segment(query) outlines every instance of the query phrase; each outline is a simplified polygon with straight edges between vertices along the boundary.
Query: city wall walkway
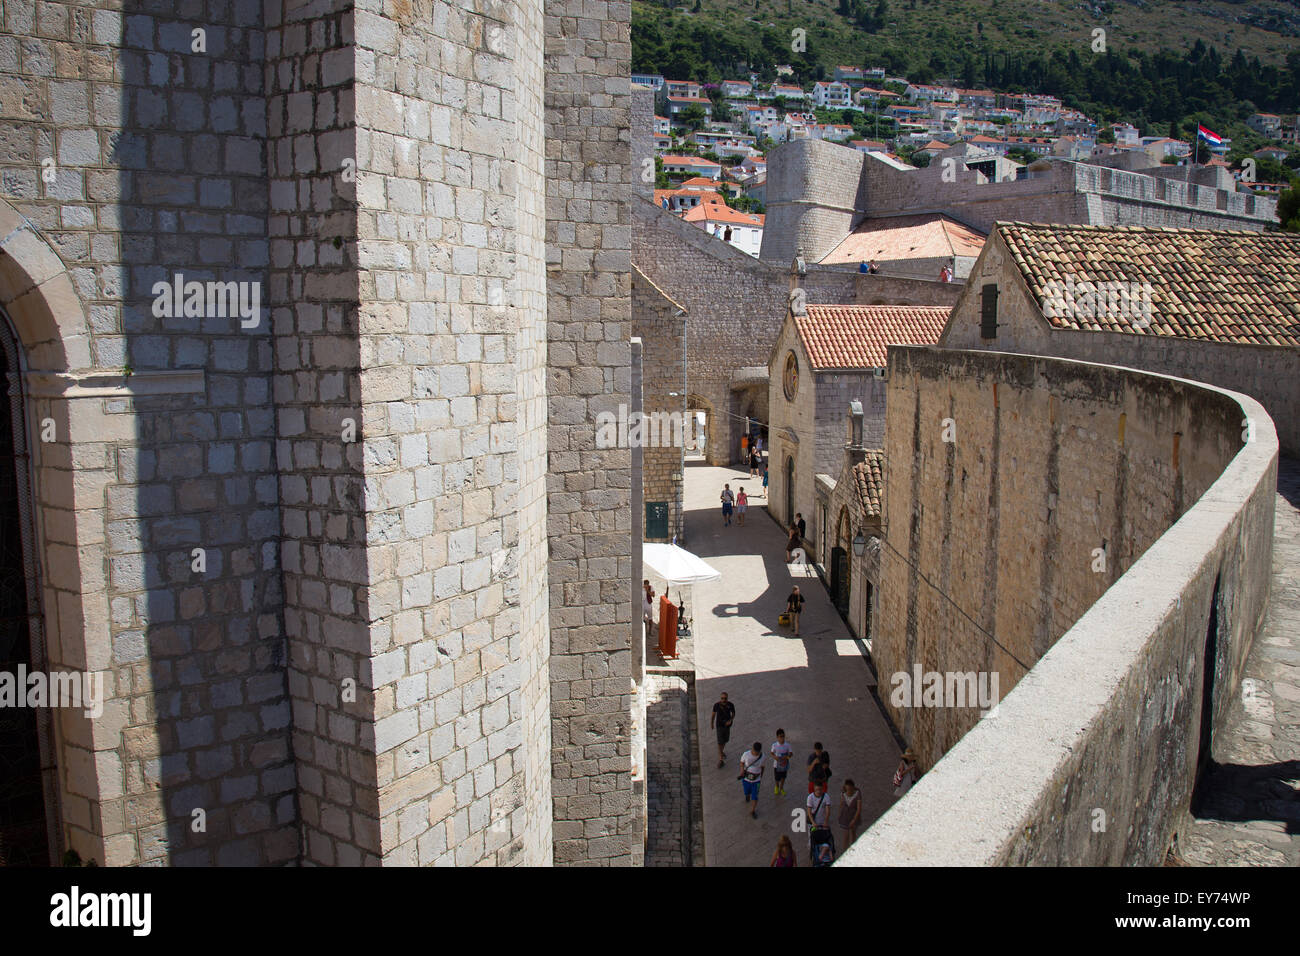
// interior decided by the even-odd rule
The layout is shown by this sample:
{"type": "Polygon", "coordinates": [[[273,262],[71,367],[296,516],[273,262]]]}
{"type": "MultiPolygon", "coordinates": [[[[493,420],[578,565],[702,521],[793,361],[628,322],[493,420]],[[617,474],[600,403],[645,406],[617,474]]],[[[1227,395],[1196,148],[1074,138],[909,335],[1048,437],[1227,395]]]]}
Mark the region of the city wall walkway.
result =
{"type": "Polygon", "coordinates": [[[1274,529],[1272,580],[1267,617],[1245,663],[1241,690],[1220,740],[1214,745],[1216,765],[1209,769],[1197,792],[1191,828],[1179,834],[1179,856],[1191,864],[1300,867],[1300,460],[1280,458],[1274,529]]]}
{"type": "MultiPolygon", "coordinates": [[[[898,764],[900,750],[871,692],[875,681],[858,645],[836,612],[814,571],[784,564],[786,535],[767,514],[759,480],[748,479],[746,471],[692,464],[685,470],[686,546],[722,573],[721,580],[695,586],[687,596],[687,614],[693,626],[706,861],[709,866],[767,866],[780,834],[790,834],[801,866],[808,863],[807,833],[791,831],[792,809],[802,808],[808,794],[805,762],[814,741],[821,741],[832,757],[831,793],[837,802],[845,778],[852,779],[863,794],[863,812],[859,835],[894,802],[891,778],[898,764]],[[767,753],[780,726],[795,750],[785,797],[775,797],[769,756],[756,820],[749,817],[738,778],[739,756],[757,739],[767,753]],[[725,767],[718,768],[716,740],[708,720],[721,691],[737,706],[725,767]],[[719,498],[724,482],[754,492],[745,525],[723,526],[719,498]],[[799,637],[777,623],[793,584],[799,585],[807,600],[799,637]]],[[[844,848],[837,828],[837,849],[844,848]]]]}

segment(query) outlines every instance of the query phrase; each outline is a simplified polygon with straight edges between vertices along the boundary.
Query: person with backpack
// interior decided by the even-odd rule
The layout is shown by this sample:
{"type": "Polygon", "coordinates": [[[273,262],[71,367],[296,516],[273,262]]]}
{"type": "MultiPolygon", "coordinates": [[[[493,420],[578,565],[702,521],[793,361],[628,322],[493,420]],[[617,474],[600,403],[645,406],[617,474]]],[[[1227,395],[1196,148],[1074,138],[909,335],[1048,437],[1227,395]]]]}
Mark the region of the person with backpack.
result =
{"type": "Polygon", "coordinates": [[[730,491],[729,483],[725,484],[720,496],[724,526],[731,526],[731,518],[733,510],[734,494],[730,491]]]}
{"type": "Polygon", "coordinates": [[[826,865],[833,859],[835,851],[833,833],[829,825],[829,818],[831,801],[824,783],[819,781],[814,786],[813,792],[808,797],[805,809],[806,819],[809,830],[810,855],[814,866],[826,865]]]}
{"type": "Polygon", "coordinates": [[[761,742],[755,741],[749,751],[742,755],[740,773],[738,779],[741,780],[747,808],[752,818],[756,818],[756,812],[758,799],[761,788],[761,781],[765,766],[765,757],[763,753],[761,742]]]}

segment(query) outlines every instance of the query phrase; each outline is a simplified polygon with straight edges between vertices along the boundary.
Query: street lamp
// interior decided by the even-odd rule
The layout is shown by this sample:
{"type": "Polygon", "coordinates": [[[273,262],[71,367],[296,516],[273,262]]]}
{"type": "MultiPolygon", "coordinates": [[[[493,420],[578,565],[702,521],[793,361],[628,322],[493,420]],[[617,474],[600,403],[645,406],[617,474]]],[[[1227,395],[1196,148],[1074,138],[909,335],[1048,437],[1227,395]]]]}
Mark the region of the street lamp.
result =
{"type": "Polygon", "coordinates": [[[865,538],[860,530],[856,534],[852,542],[852,547],[854,554],[858,557],[862,557],[864,553],[866,544],[865,538]]]}

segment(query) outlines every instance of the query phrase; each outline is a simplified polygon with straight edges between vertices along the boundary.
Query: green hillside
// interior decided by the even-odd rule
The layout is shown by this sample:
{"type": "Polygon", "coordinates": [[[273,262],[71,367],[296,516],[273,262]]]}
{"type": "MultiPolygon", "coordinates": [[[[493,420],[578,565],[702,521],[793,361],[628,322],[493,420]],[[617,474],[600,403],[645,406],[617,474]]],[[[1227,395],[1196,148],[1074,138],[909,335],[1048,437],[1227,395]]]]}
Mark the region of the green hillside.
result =
{"type": "Polygon", "coordinates": [[[1233,4],[1224,0],[1122,0],[1093,3],[1049,0],[697,0],[687,7],[637,1],[633,3],[633,69],[709,83],[757,72],[765,79],[774,78],[776,64],[790,64],[803,84],[830,77],[837,63],[881,67],[923,83],[950,78],[962,86],[1051,93],[1103,120],[1129,119],[1145,127],[1200,121],[1234,126],[1253,111],[1294,112],[1300,107],[1300,4],[1275,0],[1233,4]],[[804,30],[804,50],[793,49],[792,30],[804,30]],[[1098,30],[1104,30],[1105,52],[1098,48],[1098,30]]]}

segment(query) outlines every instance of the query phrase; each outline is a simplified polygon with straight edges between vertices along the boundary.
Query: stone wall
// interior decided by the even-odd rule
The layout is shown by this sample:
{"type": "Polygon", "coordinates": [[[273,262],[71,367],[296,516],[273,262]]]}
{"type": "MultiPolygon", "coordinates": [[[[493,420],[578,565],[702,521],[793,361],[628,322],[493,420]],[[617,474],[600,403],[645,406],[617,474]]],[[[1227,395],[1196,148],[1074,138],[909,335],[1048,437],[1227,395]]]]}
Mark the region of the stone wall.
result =
{"type": "Polygon", "coordinates": [[[361,356],[356,334],[360,293],[355,267],[358,227],[356,176],[344,176],[344,160],[357,158],[354,98],[355,59],[348,40],[354,29],[353,13],[328,14],[325,8],[281,3],[268,10],[266,65],[269,185],[270,300],[275,346],[276,465],[281,506],[280,555],[285,591],[284,607],[302,861],[323,865],[377,864],[381,855],[374,741],[366,736],[375,719],[375,699],[369,688],[371,655],[363,449],[370,427],[361,410],[361,356]]]}
{"type": "MultiPolygon", "coordinates": [[[[874,650],[883,688],[900,672],[996,672],[1004,696],[1084,613],[1206,490],[1242,445],[1241,419],[1227,420],[1235,405],[1190,384],[1098,366],[995,353],[891,348],[885,455],[889,465],[881,572],[881,619],[874,650]]],[[[979,719],[978,707],[903,707],[886,698],[887,709],[925,768],[931,766],[979,719]]]]}
{"type": "MultiPolygon", "coordinates": [[[[1278,446],[1271,422],[1260,405],[1245,395],[1133,370],[1028,356],[897,348],[891,350],[886,533],[894,546],[883,553],[884,594],[876,649],[884,695],[889,671],[915,659],[936,670],[1005,666],[1005,656],[971,628],[977,622],[1017,655],[1034,654],[1041,633],[1050,645],[1010,693],[1005,683],[995,717],[978,721],[924,777],[841,858],[840,865],[931,864],[960,859],[971,865],[1158,865],[1188,805],[1198,767],[1224,724],[1268,597],[1278,446]],[[906,545],[904,555],[971,617],[963,627],[893,551],[906,545]],[[957,443],[942,443],[933,422],[957,401],[957,443]],[[1112,521],[1105,572],[1092,571],[1088,551],[1112,521]],[[1241,418],[1258,421],[1253,441],[1242,442],[1241,418]],[[1201,737],[1202,711],[1211,707],[1211,740],[1201,737]],[[949,534],[962,548],[942,545],[949,534]]],[[[937,719],[914,719],[906,735],[929,767],[946,737],[937,719]]]]}
{"type": "Polygon", "coordinates": [[[627,454],[593,452],[596,405],[626,396],[630,327],[626,6],[508,1],[480,14],[439,0],[274,0],[187,7],[133,0],[112,11],[78,3],[6,4],[0,11],[0,300],[25,350],[28,412],[56,433],[33,449],[36,540],[49,667],[97,671],[108,677],[103,718],[60,710],[49,755],[58,768],[59,831],[65,844],[101,864],[470,864],[632,859],[627,728],[631,616],[627,454]],[[242,282],[261,302],[253,315],[156,314],[154,283],[184,279],[242,282]]]}
{"type": "Polygon", "coordinates": [[[1169,336],[1052,329],[1030,296],[1017,267],[1011,262],[1004,242],[994,238],[985,251],[977,273],[969,282],[970,292],[959,300],[941,339],[941,346],[955,348],[983,348],[1054,356],[1085,361],[1099,361],[1193,379],[1249,394],[1263,405],[1275,422],[1283,452],[1300,456],[1300,365],[1300,349],[1184,339],[1169,336]],[[988,281],[999,285],[997,338],[988,341],[980,339],[980,288],[988,281]]]}
{"type": "Polygon", "coordinates": [[[683,310],[634,267],[632,289],[632,333],[643,341],[643,368],[653,368],[656,377],[655,388],[645,391],[644,410],[654,429],[648,434],[643,426],[643,502],[668,502],[668,537],[645,537],[650,541],[670,541],[675,535],[684,541],[683,476],[684,445],[673,445],[676,434],[663,426],[680,420],[681,442],[688,443],[694,438],[694,424],[685,422],[688,373],[685,334],[687,319],[683,310]]]}
{"type": "Polygon", "coordinates": [[[91,723],[77,711],[62,710],[55,716],[63,844],[100,863],[277,863],[296,858],[297,845],[280,593],[273,415],[269,409],[273,358],[265,311],[246,329],[237,319],[154,315],[152,286],[181,272],[189,279],[251,282],[267,289],[266,121],[260,64],[265,40],[258,3],[236,2],[189,22],[164,9],[133,2],[102,10],[83,3],[5,4],[0,46],[0,192],[4,199],[4,282],[0,297],[27,352],[26,392],[34,423],[52,422],[54,441],[32,441],[37,540],[49,666],[103,673],[107,700],[103,717],[91,723]],[[206,54],[192,54],[194,26],[206,29],[206,54]]]}
{"type": "Polygon", "coordinates": [[[632,629],[641,625],[631,594],[630,454],[626,448],[595,449],[595,416],[629,403],[631,316],[630,273],[631,236],[630,69],[630,5],[602,0],[546,0],[545,95],[546,120],[548,372],[548,484],[555,863],[629,864],[632,858],[631,841],[643,832],[635,816],[631,785],[632,629]]]}
{"type": "Polygon", "coordinates": [[[862,213],[871,197],[865,192],[867,155],[858,150],[814,139],[802,139],[784,144],[769,153],[765,206],[767,215],[759,259],[786,266],[798,255],[810,263],[820,261],[846,237],[863,217],[862,213]]]}

